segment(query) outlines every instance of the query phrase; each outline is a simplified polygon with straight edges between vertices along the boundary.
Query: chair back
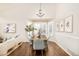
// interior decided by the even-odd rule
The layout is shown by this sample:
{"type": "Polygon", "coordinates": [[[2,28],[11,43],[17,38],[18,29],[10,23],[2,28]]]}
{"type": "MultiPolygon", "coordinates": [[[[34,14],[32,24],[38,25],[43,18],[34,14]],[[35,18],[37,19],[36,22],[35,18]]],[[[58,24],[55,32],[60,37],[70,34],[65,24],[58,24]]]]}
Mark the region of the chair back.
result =
{"type": "Polygon", "coordinates": [[[36,50],[41,50],[45,48],[44,40],[38,39],[37,40],[33,40],[33,49],[36,50]]]}

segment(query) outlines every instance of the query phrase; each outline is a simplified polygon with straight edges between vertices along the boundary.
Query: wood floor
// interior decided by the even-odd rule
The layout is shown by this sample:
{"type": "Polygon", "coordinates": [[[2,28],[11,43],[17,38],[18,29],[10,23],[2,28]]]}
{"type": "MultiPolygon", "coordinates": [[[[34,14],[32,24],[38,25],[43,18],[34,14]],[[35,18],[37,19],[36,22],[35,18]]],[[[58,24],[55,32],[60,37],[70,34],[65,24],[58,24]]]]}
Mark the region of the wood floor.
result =
{"type": "MultiPolygon", "coordinates": [[[[55,42],[48,42],[48,51],[45,53],[44,51],[44,57],[45,55],[48,56],[69,56],[66,52],[61,49],[55,42]]],[[[25,43],[22,44],[22,45],[9,55],[10,56],[32,56],[33,54],[30,44],[25,42],[25,43]]],[[[37,50],[37,54],[40,56],[41,55],[39,50],[38,52],[37,50]]],[[[36,56],[37,56],[37,55],[36,54],[36,56]]]]}

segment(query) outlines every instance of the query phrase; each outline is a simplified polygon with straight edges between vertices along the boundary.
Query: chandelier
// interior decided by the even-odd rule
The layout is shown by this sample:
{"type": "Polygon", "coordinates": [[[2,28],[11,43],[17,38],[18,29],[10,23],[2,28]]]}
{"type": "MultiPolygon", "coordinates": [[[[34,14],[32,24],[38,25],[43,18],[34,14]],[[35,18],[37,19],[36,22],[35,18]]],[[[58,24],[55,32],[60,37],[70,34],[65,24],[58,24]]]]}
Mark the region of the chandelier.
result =
{"type": "Polygon", "coordinates": [[[42,7],[41,9],[42,5],[40,2],[40,7],[37,14],[35,14],[39,17],[43,17],[45,15],[42,11],[42,7]]]}

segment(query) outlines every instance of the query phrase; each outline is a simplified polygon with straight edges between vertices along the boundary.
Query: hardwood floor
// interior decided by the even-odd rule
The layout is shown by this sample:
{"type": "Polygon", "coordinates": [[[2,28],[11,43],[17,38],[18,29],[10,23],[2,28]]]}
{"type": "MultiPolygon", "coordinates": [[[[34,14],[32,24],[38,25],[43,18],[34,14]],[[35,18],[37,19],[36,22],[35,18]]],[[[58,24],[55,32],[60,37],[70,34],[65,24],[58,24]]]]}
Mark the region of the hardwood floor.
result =
{"type": "MultiPolygon", "coordinates": [[[[44,51],[44,57],[45,55],[48,56],[69,56],[66,52],[61,49],[55,42],[48,42],[48,51],[46,51],[46,54],[44,51]]],[[[33,54],[31,47],[29,43],[23,43],[22,45],[9,55],[10,56],[32,56],[33,54]]],[[[40,51],[37,51],[37,54],[39,54],[35,56],[41,56],[41,55],[40,51]]]]}

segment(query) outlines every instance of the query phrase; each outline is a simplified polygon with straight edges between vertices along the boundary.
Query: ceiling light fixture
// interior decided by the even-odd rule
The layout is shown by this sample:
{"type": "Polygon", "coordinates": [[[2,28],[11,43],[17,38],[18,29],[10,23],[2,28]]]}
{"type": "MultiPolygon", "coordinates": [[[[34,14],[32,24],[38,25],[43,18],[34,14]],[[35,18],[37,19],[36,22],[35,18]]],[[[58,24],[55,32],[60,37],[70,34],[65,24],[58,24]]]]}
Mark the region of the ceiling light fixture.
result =
{"type": "Polygon", "coordinates": [[[40,7],[38,13],[36,15],[39,17],[43,17],[45,15],[42,11],[42,4],[40,2],[40,7]]]}

